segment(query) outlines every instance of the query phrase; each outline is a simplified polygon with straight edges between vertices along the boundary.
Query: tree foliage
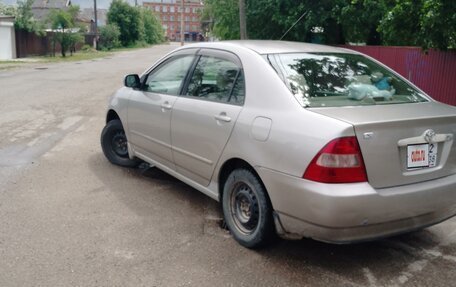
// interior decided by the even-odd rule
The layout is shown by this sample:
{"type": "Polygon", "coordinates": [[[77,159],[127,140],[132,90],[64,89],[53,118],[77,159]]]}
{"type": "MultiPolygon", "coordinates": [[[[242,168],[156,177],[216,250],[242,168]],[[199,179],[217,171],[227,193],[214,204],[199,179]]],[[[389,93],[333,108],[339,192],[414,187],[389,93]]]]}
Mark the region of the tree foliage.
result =
{"type": "Polygon", "coordinates": [[[369,0],[346,0],[340,2],[333,10],[334,15],[337,17],[337,21],[341,24],[344,38],[348,42],[375,44],[380,44],[379,33],[378,35],[377,28],[378,24],[387,11],[387,4],[385,1],[369,0]]]}
{"type": "MultiPolygon", "coordinates": [[[[315,27],[322,28],[319,30],[328,31],[324,35],[326,43],[331,43],[338,42],[339,35],[339,31],[336,20],[332,12],[335,3],[342,0],[322,0],[317,2],[313,0],[247,0],[246,4],[247,26],[248,34],[251,39],[270,39],[277,40],[281,38],[285,33],[300,17],[303,13],[307,13],[284,38],[285,40],[306,41],[311,41],[315,35],[313,31],[315,27]]],[[[238,0],[207,0],[205,3],[205,10],[203,13],[203,20],[213,19],[212,31],[215,36],[221,39],[239,39],[239,23],[238,0]]]]}
{"type": "Polygon", "coordinates": [[[2,3],[0,3],[0,15],[11,16],[16,16],[17,12],[17,8],[14,6],[6,5],[2,3]]]}
{"type": "Polygon", "coordinates": [[[5,4],[0,3],[0,15],[15,16],[15,28],[18,29],[27,31],[32,33],[41,34],[43,30],[43,25],[34,18],[32,11],[32,6],[35,0],[22,0],[17,2],[17,6],[3,5],[5,4]]]}
{"type": "Polygon", "coordinates": [[[141,38],[148,44],[153,44],[160,43],[164,41],[164,35],[162,27],[160,22],[157,18],[155,14],[149,10],[145,8],[139,8],[141,17],[141,26],[142,34],[141,38]]]}
{"type": "Polygon", "coordinates": [[[403,0],[395,2],[393,6],[382,20],[378,28],[382,35],[385,43],[391,45],[407,45],[420,46],[426,49],[429,48],[445,49],[456,48],[456,1],[452,0],[403,0]]]}
{"type": "Polygon", "coordinates": [[[76,24],[76,18],[79,12],[79,6],[70,6],[68,10],[59,9],[55,9],[51,10],[47,19],[51,26],[54,31],[53,42],[54,40],[54,48],[56,43],[60,44],[61,48],[61,53],[64,58],[66,56],[66,52],[70,49],[71,53],[75,50],[74,48],[76,44],[83,41],[82,36],[79,32],[79,28],[76,24]]]}
{"type": "Polygon", "coordinates": [[[240,39],[239,24],[239,14],[238,9],[237,0],[206,0],[202,17],[203,21],[213,21],[212,29],[212,33],[219,38],[227,40],[232,39],[240,39]]]}
{"type": "Polygon", "coordinates": [[[113,0],[110,6],[107,14],[108,22],[111,24],[115,24],[119,27],[120,33],[120,41],[123,46],[128,46],[133,44],[140,39],[140,29],[141,25],[140,18],[140,14],[139,10],[131,6],[126,2],[122,0],[113,0]]]}
{"type": "MultiPolygon", "coordinates": [[[[305,15],[284,38],[286,40],[322,42],[330,44],[341,44],[347,42],[363,42],[370,44],[413,45],[442,49],[456,48],[456,1],[451,0],[298,0],[246,0],[247,27],[249,38],[254,39],[279,39],[304,13],[305,15]]],[[[238,0],[206,0],[203,15],[203,21],[212,21],[211,25],[207,25],[215,36],[221,39],[239,39],[239,15],[238,0]]]]}
{"type": "Polygon", "coordinates": [[[120,38],[120,31],[118,27],[114,24],[109,24],[99,28],[100,37],[99,42],[100,48],[103,49],[111,50],[113,48],[119,47],[120,45],[119,36],[120,38]]]}
{"type": "Polygon", "coordinates": [[[133,7],[123,0],[113,0],[109,8],[107,16],[108,18],[108,22],[117,26],[120,32],[120,42],[122,46],[131,46],[138,42],[150,44],[160,43],[164,41],[164,33],[160,22],[154,13],[145,8],[137,7],[133,7]]]}

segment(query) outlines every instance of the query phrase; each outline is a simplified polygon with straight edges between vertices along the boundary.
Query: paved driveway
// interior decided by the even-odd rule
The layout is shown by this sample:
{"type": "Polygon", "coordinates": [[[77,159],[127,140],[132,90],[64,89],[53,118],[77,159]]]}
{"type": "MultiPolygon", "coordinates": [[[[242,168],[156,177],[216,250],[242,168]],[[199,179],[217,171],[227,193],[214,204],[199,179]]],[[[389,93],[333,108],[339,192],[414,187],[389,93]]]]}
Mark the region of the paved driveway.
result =
{"type": "Polygon", "coordinates": [[[35,65],[0,72],[0,286],[454,286],[456,281],[456,219],[451,220],[423,231],[370,243],[345,246],[330,245],[309,240],[295,241],[281,241],[267,250],[253,251],[241,247],[220,226],[218,204],[195,190],[155,169],[125,169],[109,164],[102,154],[98,137],[104,124],[105,107],[109,96],[121,85],[123,75],[133,72],[138,74],[175,45],[164,45],[147,49],[117,53],[114,57],[85,62],[35,65]]]}

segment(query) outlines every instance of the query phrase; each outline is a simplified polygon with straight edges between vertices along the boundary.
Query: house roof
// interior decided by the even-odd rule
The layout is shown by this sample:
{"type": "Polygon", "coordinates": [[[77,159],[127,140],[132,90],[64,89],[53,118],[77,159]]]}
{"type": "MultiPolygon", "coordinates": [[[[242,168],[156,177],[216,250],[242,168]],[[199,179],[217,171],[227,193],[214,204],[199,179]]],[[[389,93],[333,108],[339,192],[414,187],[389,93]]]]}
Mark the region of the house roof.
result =
{"type": "Polygon", "coordinates": [[[36,8],[41,9],[60,9],[65,8],[71,5],[71,0],[35,0],[32,6],[32,9],[36,8]]]}
{"type": "Polygon", "coordinates": [[[32,6],[32,11],[34,18],[38,21],[45,21],[48,16],[51,10],[56,9],[67,9],[70,5],[71,7],[71,0],[35,0],[32,6]]]}
{"type": "MultiPolygon", "coordinates": [[[[91,8],[83,8],[85,9],[81,9],[79,14],[77,18],[78,18],[79,21],[89,23],[94,20],[94,10],[91,8]]],[[[106,25],[107,14],[108,10],[106,9],[97,9],[97,17],[98,23],[96,23],[100,26],[106,25]]]]}

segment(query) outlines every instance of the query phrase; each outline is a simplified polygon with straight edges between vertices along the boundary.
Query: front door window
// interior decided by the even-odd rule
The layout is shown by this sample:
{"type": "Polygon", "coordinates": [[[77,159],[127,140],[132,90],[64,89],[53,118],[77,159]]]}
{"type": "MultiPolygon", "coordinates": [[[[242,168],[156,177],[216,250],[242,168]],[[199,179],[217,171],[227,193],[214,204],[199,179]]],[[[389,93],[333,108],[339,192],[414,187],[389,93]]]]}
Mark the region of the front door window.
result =
{"type": "Polygon", "coordinates": [[[192,64],[194,57],[193,55],[188,55],[184,56],[179,56],[175,58],[169,60],[153,71],[148,77],[145,83],[144,88],[145,91],[150,92],[171,95],[178,95],[180,91],[183,81],[191,64],[192,64]]]}

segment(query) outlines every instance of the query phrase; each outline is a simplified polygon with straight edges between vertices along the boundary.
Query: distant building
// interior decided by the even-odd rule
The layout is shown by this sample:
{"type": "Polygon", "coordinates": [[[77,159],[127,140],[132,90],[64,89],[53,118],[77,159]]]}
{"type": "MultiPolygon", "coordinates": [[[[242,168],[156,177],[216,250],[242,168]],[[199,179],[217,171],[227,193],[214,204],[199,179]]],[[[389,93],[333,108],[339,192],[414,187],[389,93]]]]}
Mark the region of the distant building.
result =
{"type": "MultiPolygon", "coordinates": [[[[160,18],[166,37],[171,41],[180,41],[181,19],[181,0],[150,0],[147,2],[143,2],[143,6],[155,12],[160,18]]],[[[203,3],[199,0],[184,0],[184,11],[183,15],[184,19],[184,33],[185,41],[199,41],[203,40],[200,16],[203,8],[203,3]]]]}
{"type": "MultiPolygon", "coordinates": [[[[86,29],[89,34],[94,34],[95,29],[94,16],[94,9],[92,8],[83,8],[85,9],[81,9],[77,17],[77,21],[87,27],[86,28],[86,29]]],[[[97,9],[97,27],[105,26],[107,22],[107,14],[108,10],[106,9],[97,9]]]]}
{"type": "Polygon", "coordinates": [[[35,20],[40,21],[46,21],[49,16],[50,12],[54,9],[62,9],[67,10],[71,5],[71,0],[35,0],[31,8],[35,20]]]}
{"type": "Polygon", "coordinates": [[[15,33],[14,24],[15,17],[9,16],[0,15],[0,40],[1,38],[0,45],[0,60],[5,60],[12,59],[16,58],[15,33]]]}

